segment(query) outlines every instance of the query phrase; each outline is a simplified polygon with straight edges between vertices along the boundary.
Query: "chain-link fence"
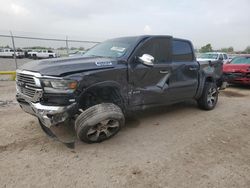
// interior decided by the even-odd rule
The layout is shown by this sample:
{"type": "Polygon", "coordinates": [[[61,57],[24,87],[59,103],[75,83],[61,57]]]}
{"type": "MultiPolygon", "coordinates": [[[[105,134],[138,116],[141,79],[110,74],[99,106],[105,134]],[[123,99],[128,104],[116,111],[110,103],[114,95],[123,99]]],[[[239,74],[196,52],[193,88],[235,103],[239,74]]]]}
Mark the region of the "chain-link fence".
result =
{"type": "Polygon", "coordinates": [[[74,40],[69,37],[65,36],[65,38],[49,37],[35,37],[20,35],[13,35],[11,31],[9,34],[0,34],[0,71],[14,71],[23,64],[33,60],[48,58],[62,57],[73,56],[81,56],[87,50],[98,43],[100,43],[96,41],[74,40]]]}

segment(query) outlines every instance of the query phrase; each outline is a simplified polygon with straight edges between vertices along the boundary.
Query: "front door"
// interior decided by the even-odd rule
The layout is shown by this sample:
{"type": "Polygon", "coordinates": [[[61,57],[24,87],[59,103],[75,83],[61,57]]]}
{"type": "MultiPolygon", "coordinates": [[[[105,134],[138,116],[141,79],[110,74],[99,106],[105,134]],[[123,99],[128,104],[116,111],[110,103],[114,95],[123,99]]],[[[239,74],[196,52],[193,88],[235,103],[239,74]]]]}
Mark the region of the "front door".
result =
{"type": "Polygon", "coordinates": [[[168,92],[169,88],[169,78],[171,71],[171,49],[172,49],[171,45],[172,37],[154,37],[146,40],[139,45],[132,56],[131,60],[129,63],[129,81],[130,85],[129,98],[129,102],[131,106],[144,105],[154,105],[163,104],[168,101],[161,100],[166,97],[171,97],[168,92]],[[138,57],[140,57],[144,54],[148,54],[154,57],[154,66],[149,66],[144,64],[138,61],[138,57]]]}

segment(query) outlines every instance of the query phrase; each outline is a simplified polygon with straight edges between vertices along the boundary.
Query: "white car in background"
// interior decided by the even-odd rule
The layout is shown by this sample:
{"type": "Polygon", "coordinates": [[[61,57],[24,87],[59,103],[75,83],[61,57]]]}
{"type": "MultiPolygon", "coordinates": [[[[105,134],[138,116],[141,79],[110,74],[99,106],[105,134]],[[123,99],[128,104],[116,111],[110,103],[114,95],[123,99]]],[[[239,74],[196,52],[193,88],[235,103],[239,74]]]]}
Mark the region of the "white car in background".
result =
{"type": "Polygon", "coordinates": [[[17,58],[22,58],[24,57],[24,53],[21,49],[17,49],[15,53],[14,52],[14,50],[12,49],[6,48],[4,49],[0,49],[0,57],[10,57],[14,58],[14,53],[15,54],[17,58]]]}
{"type": "Polygon", "coordinates": [[[35,59],[42,58],[40,59],[45,58],[55,58],[60,56],[51,50],[37,50],[39,51],[34,51],[28,52],[28,56],[31,58],[35,59]]]}
{"type": "Polygon", "coordinates": [[[197,57],[197,61],[216,61],[220,60],[223,61],[224,64],[229,63],[230,60],[229,59],[227,54],[226,53],[216,52],[206,52],[208,53],[203,53],[199,54],[198,59],[197,57]]]}

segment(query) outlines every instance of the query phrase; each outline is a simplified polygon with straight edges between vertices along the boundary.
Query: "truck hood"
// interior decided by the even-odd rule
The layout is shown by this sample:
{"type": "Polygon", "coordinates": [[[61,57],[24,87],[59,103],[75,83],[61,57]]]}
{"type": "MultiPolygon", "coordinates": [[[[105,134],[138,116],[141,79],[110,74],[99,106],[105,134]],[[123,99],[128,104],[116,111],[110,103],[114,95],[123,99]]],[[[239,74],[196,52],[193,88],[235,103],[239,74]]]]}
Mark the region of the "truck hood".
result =
{"type": "Polygon", "coordinates": [[[43,75],[54,76],[59,76],[68,75],[74,73],[88,71],[93,70],[104,69],[113,68],[117,64],[117,60],[115,59],[100,57],[68,57],[66,58],[46,59],[47,60],[32,61],[23,65],[20,69],[21,70],[25,70],[34,72],[38,72],[43,75]]]}
{"type": "Polygon", "coordinates": [[[223,67],[223,72],[250,72],[250,65],[248,64],[224,64],[223,67]]]}

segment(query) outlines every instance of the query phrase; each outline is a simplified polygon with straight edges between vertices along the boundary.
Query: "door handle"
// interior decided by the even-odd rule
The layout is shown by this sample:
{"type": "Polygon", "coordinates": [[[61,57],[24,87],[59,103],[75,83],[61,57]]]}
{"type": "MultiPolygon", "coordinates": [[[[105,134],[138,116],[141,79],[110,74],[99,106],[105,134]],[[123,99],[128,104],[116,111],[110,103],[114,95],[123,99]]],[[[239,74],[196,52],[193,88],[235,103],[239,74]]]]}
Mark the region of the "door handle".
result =
{"type": "Polygon", "coordinates": [[[194,71],[198,69],[199,68],[193,67],[189,67],[190,72],[191,71],[194,71]]]}
{"type": "Polygon", "coordinates": [[[163,74],[168,74],[170,72],[166,70],[161,70],[160,73],[163,74]]]}

